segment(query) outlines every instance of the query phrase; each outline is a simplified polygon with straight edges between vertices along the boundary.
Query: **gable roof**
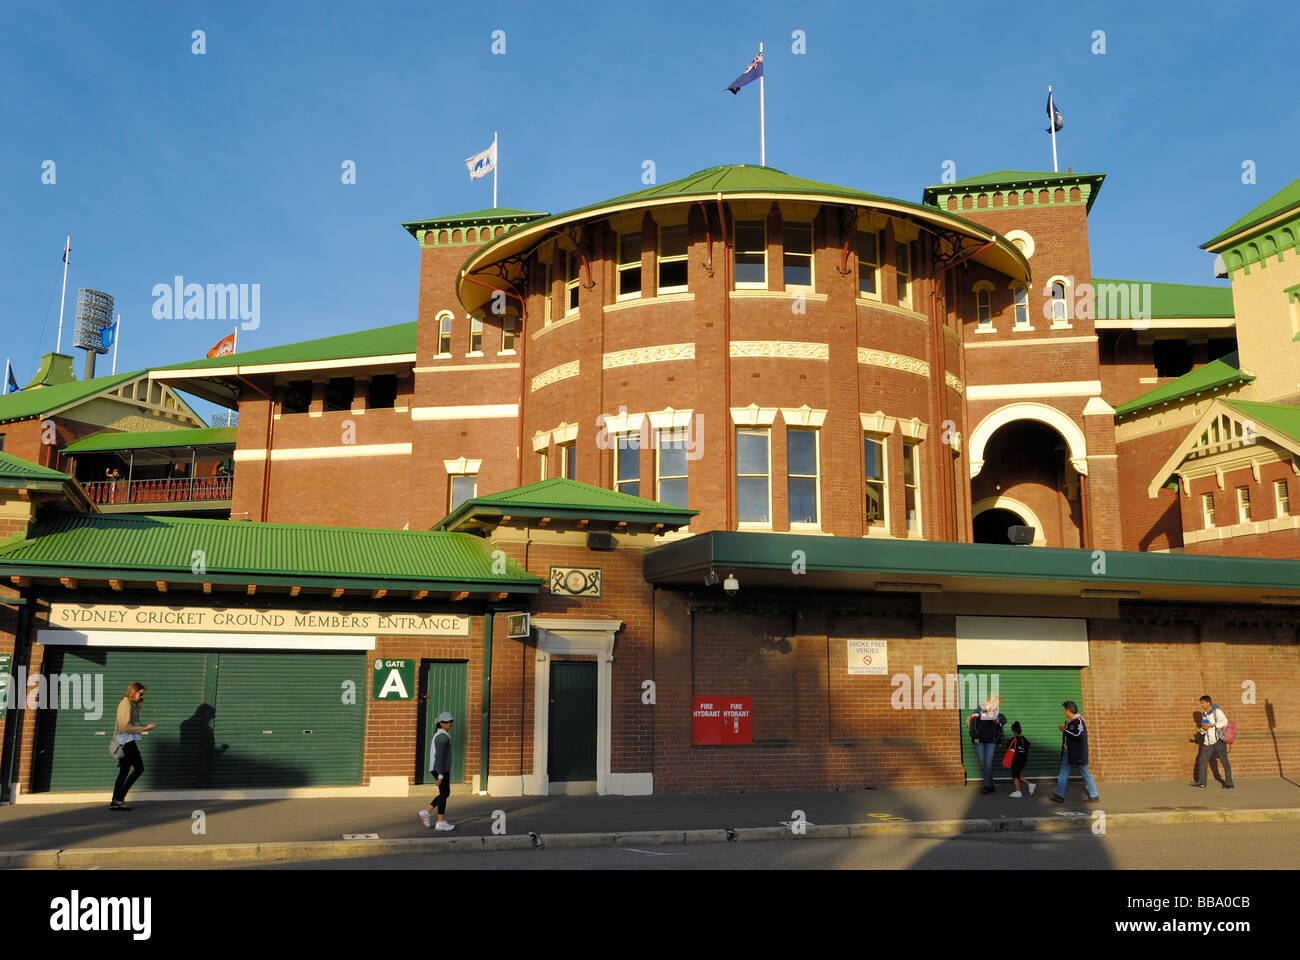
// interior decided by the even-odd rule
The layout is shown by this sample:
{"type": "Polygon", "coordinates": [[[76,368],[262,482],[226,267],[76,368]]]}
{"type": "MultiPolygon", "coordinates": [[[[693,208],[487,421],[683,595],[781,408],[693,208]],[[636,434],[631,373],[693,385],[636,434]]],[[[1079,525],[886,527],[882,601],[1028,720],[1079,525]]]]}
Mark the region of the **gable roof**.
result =
{"type": "Polygon", "coordinates": [[[66,382],[34,389],[26,389],[0,396],[0,423],[45,416],[92,398],[98,394],[143,376],[144,370],[118,375],[99,377],[90,380],[66,382]]]}
{"type": "Polygon", "coordinates": [[[460,533],[300,525],[162,516],[60,515],[41,519],[27,539],[0,546],[0,573],[33,576],[80,576],[87,579],[164,580],[192,583],[206,582],[345,587],[359,589],[385,588],[536,593],[540,580],[509,560],[503,573],[494,573],[490,545],[480,538],[460,533]],[[203,550],[206,572],[193,573],[193,550],[203,550]]]}
{"type": "Polygon", "coordinates": [[[1225,398],[1222,402],[1229,407],[1242,413],[1258,424],[1262,424],[1294,440],[1300,446],[1300,406],[1275,403],[1257,402],[1225,398]]]}
{"type": "Polygon", "coordinates": [[[1294,207],[1300,206],[1300,177],[1261,203],[1208,240],[1199,246],[1203,249],[1209,249],[1237,234],[1264,223],[1294,207]]]}
{"type": "Polygon", "coordinates": [[[467,500],[435,525],[436,529],[452,529],[495,524],[503,517],[573,519],[656,526],[671,530],[686,525],[698,512],[563,478],[551,478],[496,493],[467,500]]]}
{"type": "MultiPolygon", "coordinates": [[[[1157,319],[1190,318],[1234,318],[1233,292],[1230,285],[1199,285],[1117,280],[1093,277],[1092,285],[1096,292],[1103,284],[1121,286],[1131,290],[1137,288],[1143,301],[1143,310],[1149,309],[1151,318],[1157,319]],[[1149,286],[1149,296],[1144,288],[1149,286]]],[[[1104,297],[1099,294],[1095,299],[1095,318],[1099,320],[1108,319],[1131,319],[1133,314],[1132,303],[1128,313],[1116,312],[1112,317],[1110,308],[1117,305],[1112,297],[1104,297]]]]}
{"type": "Polygon", "coordinates": [[[1238,353],[1234,352],[1204,365],[1116,407],[1115,416],[1117,421],[1122,418],[1153,407],[1166,405],[1174,401],[1254,381],[1255,377],[1238,369],[1238,353]]]}

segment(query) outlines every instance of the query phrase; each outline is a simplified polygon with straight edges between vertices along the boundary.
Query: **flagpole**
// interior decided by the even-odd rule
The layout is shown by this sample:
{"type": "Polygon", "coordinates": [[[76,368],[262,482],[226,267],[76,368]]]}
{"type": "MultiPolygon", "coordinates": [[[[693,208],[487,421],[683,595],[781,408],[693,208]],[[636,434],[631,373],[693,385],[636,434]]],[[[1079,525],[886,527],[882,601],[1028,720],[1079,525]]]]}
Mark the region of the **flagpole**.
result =
{"type": "Polygon", "coordinates": [[[115,376],[118,345],[120,338],[120,326],[121,314],[119,313],[115,325],[112,369],[111,373],[115,376]]]}
{"type": "Polygon", "coordinates": [[[232,350],[232,354],[237,352],[237,338],[239,326],[238,328],[238,324],[234,329],[233,335],[232,350]]]}
{"type": "Polygon", "coordinates": [[[5,396],[10,392],[9,387],[11,372],[11,362],[9,358],[6,359],[6,370],[3,393],[5,396]]]}
{"type": "Polygon", "coordinates": [[[68,235],[65,242],[63,279],[62,285],[60,315],[58,330],[58,338],[56,346],[56,352],[61,353],[61,340],[64,312],[64,308],[66,297],[66,284],[68,264],[70,249],[70,235],[68,235]]]}
{"type": "Polygon", "coordinates": [[[1049,124],[1051,132],[1053,159],[1053,166],[1054,172],[1059,172],[1056,142],[1056,110],[1052,96],[1052,88],[1049,84],[1049,101],[1052,105],[1052,114],[1049,118],[1049,124]]]}
{"type": "Polygon", "coordinates": [[[494,141],[493,148],[494,156],[493,175],[494,181],[493,208],[497,208],[497,176],[499,165],[499,152],[497,148],[497,131],[494,131],[494,141]]]}
{"type": "MultiPolygon", "coordinates": [[[[764,74],[760,74],[760,165],[765,167],[765,105],[764,74]]],[[[763,45],[760,41],[760,58],[763,53],[763,45]]]]}

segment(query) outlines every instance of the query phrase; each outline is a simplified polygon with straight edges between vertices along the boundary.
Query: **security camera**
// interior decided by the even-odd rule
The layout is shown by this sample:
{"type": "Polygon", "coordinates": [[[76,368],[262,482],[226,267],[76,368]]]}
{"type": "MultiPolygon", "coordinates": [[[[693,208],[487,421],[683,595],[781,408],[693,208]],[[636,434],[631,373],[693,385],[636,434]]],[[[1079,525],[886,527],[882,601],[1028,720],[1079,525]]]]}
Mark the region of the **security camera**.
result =
{"type": "Polygon", "coordinates": [[[714,586],[720,581],[714,569],[710,569],[706,574],[704,578],[704,584],[707,586],[714,586]]]}
{"type": "Polygon", "coordinates": [[[728,596],[734,596],[739,592],[740,586],[738,579],[733,574],[729,574],[723,583],[723,589],[728,596]]]}

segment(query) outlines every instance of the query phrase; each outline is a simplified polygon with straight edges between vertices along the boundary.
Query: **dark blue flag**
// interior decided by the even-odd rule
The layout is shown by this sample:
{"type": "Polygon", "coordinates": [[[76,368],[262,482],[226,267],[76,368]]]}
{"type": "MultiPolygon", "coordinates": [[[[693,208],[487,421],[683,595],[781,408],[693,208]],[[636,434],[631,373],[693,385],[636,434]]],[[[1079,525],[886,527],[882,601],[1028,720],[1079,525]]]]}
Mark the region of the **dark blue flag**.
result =
{"type": "Polygon", "coordinates": [[[111,324],[102,330],[101,335],[101,344],[106,349],[112,346],[116,331],[116,320],[111,324]]]}
{"type": "Polygon", "coordinates": [[[763,76],[763,53],[760,52],[742,74],[733,81],[727,88],[733,95],[737,94],[741,87],[763,76]]]}
{"type": "Polygon", "coordinates": [[[1047,113],[1052,126],[1048,128],[1046,132],[1058,132],[1063,129],[1063,119],[1061,114],[1056,110],[1052,93],[1049,89],[1049,98],[1047,104],[1047,113]]]}
{"type": "Polygon", "coordinates": [[[7,362],[6,372],[7,374],[7,382],[5,388],[5,393],[14,392],[18,392],[20,389],[14,377],[12,366],[7,362]]]}

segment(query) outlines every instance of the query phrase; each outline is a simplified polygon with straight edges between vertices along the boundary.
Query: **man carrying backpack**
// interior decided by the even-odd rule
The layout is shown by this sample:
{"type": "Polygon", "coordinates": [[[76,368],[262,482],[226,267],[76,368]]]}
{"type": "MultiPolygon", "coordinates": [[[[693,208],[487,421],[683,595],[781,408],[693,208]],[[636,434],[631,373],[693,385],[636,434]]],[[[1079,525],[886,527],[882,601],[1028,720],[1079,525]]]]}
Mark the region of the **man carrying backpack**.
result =
{"type": "Polygon", "coordinates": [[[1199,726],[1204,738],[1199,750],[1196,762],[1195,779],[1189,785],[1202,788],[1206,787],[1206,761],[1217,757],[1222,764],[1225,780],[1223,787],[1228,790],[1234,787],[1231,769],[1227,754],[1227,744],[1232,738],[1231,733],[1225,737],[1224,731],[1230,726],[1226,716],[1209,695],[1200,697],[1201,722],[1199,726]]]}

